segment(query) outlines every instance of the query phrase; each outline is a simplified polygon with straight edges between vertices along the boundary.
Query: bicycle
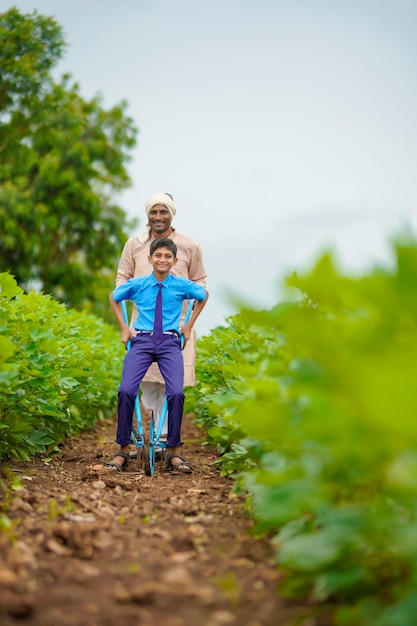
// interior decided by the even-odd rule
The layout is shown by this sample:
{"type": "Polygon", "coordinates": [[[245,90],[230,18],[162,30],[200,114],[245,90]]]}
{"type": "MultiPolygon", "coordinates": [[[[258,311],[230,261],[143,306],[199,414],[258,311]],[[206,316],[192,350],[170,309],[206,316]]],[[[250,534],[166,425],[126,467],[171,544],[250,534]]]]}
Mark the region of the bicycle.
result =
{"type": "MultiPolygon", "coordinates": [[[[159,421],[156,428],[154,417],[152,410],[150,417],[149,430],[149,434],[146,438],[143,422],[140,404],[140,398],[138,394],[135,399],[135,420],[132,425],[131,440],[137,451],[130,454],[130,458],[136,458],[140,469],[144,469],[146,476],[153,476],[155,471],[156,449],[158,448],[160,452],[160,460],[164,461],[167,444],[161,437],[164,424],[166,420],[168,408],[168,402],[166,396],[163,405],[159,421]]],[[[194,300],[190,300],[188,303],[184,324],[188,323],[194,304],[194,300]]],[[[122,313],[125,323],[129,326],[126,302],[125,300],[121,302],[122,313]]],[[[184,338],[181,334],[181,347],[184,347],[184,338]]],[[[127,342],[126,349],[130,350],[130,341],[127,342]]]]}

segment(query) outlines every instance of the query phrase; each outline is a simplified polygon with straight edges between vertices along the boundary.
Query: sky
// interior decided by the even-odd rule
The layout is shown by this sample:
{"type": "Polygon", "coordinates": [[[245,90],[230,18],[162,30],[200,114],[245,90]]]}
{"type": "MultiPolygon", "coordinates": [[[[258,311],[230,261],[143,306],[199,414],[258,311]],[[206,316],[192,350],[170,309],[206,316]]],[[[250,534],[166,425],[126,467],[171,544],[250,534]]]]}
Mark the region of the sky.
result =
{"type": "Polygon", "coordinates": [[[283,279],[294,271],[307,272],[324,251],[332,250],[341,272],[359,274],[371,271],[377,265],[392,266],[392,240],[398,233],[417,229],[417,0],[156,0],[0,0],[0,11],[16,6],[21,12],[53,16],[65,31],[68,48],[55,73],[70,72],[86,100],[100,94],[105,109],[127,100],[127,112],[139,129],[138,142],[128,167],[133,186],[117,199],[128,215],[140,218],[139,232],[147,223],[143,204],[156,191],[171,192],[178,208],[172,225],[202,245],[210,300],[196,324],[197,335],[204,335],[238,311],[238,301],[256,308],[269,308],[284,298],[283,279]]]}

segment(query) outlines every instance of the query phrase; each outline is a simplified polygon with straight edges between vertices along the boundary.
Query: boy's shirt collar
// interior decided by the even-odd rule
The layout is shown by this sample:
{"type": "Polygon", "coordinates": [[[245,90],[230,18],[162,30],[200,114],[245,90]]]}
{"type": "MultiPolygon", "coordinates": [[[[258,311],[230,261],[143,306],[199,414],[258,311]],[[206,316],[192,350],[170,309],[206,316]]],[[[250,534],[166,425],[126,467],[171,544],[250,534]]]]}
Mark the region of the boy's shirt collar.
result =
{"type": "Polygon", "coordinates": [[[157,283],[157,284],[161,284],[165,286],[167,286],[169,282],[172,275],[169,273],[166,278],[162,281],[158,281],[153,271],[151,275],[152,276],[154,284],[157,283]]]}

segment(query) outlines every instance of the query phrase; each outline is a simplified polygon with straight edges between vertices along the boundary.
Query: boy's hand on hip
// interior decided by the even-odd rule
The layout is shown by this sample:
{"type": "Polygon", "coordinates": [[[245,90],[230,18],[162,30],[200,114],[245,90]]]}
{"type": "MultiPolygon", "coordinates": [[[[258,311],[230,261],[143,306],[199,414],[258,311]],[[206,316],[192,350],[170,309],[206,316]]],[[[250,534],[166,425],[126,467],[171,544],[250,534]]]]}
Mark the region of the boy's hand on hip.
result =
{"type": "Polygon", "coordinates": [[[184,340],[183,347],[184,347],[191,335],[191,328],[187,325],[185,325],[181,330],[181,335],[182,335],[184,340]]]}
{"type": "Polygon", "coordinates": [[[130,341],[132,337],[132,334],[129,328],[127,328],[122,330],[121,331],[121,339],[122,343],[126,346],[129,340],[130,341]]]}

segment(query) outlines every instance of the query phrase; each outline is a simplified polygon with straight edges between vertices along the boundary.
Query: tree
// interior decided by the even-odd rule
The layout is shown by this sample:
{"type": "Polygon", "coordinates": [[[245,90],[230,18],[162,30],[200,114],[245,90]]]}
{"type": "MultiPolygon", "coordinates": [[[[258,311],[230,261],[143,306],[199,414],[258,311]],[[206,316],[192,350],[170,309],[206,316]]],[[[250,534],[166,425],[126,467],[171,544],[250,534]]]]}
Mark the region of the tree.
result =
{"type": "Polygon", "coordinates": [[[109,110],[104,109],[99,95],[87,102],[81,97],[78,86],[68,74],[55,83],[50,72],[61,57],[66,45],[59,25],[51,18],[38,15],[36,11],[29,15],[22,15],[14,8],[0,15],[0,231],[0,267],[9,270],[23,289],[35,287],[76,308],[87,307],[95,313],[104,291],[111,290],[118,256],[134,221],[129,222],[124,211],[113,202],[114,195],[132,184],[125,166],[130,159],[130,150],[135,146],[137,131],[131,118],[126,115],[127,103],[123,101],[109,110]]]}

